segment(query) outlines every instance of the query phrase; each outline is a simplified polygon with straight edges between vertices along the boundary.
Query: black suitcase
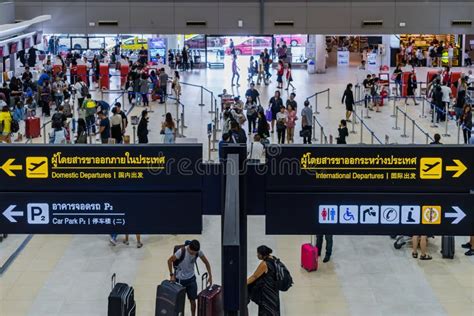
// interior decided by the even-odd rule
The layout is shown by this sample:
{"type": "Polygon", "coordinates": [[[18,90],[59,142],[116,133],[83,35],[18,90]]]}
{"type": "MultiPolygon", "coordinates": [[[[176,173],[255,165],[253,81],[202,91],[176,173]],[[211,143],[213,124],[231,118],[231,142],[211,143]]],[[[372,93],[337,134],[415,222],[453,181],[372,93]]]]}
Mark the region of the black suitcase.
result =
{"type": "Polygon", "coordinates": [[[165,280],[157,288],[156,301],[155,316],[184,316],[184,311],[185,306],[186,292],[185,287],[184,287],[177,283],[165,280]]]}
{"type": "Polygon", "coordinates": [[[454,236],[442,236],[441,253],[443,258],[453,259],[454,258],[455,248],[455,240],[454,236]]]}
{"type": "Polygon", "coordinates": [[[136,304],[134,298],[134,288],[124,283],[115,283],[116,276],[115,272],[112,276],[112,290],[108,298],[108,316],[135,316],[136,312],[136,304]]]}

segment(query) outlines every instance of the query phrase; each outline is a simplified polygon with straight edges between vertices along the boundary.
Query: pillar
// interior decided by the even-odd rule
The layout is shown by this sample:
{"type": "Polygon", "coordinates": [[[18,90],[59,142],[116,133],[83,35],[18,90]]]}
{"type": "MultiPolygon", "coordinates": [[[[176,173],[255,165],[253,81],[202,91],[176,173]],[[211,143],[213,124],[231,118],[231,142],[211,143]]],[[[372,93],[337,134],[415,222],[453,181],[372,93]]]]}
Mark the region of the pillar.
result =
{"type": "Polygon", "coordinates": [[[326,73],[326,37],[323,35],[309,35],[308,43],[311,44],[307,46],[307,50],[306,54],[308,58],[314,60],[315,62],[316,73],[326,73]]]}

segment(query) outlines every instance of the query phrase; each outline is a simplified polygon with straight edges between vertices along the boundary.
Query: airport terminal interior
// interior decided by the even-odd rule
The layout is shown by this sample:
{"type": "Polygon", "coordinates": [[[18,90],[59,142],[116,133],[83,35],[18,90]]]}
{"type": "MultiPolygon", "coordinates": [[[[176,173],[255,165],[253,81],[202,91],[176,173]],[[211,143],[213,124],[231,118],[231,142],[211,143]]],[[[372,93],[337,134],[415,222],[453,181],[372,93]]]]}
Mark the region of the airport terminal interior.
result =
{"type": "Polygon", "coordinates": [[[0,316],[150,316],[154,315],[371,316],[437,315],[474,316],[474,137],[471,133],[474,101],[474,1],[266,0],[12,1],[0,1],[0,294],[0,316]]]}

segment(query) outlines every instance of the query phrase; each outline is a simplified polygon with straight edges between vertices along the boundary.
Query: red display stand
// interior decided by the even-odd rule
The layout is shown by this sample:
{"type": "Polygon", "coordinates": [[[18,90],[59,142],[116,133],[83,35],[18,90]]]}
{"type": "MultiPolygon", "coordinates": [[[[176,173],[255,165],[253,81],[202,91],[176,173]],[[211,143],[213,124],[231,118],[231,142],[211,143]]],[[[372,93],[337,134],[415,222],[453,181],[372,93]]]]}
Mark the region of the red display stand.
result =
{"type": "Polygon", "coordinates": [[[459,81],[459,80],[461,77],[461,72],[451,72],[451,87],[452,95],[455,99],[457,96],[457,88],[454,84],[459,81]]]}
{"type": "Polygon", "coordinates": [[[408,80],[409,76],[412,72],[403,72],[402,75],[402,97],[406,97],[407,95],[408,80]]]}
{"type": "Polygon", "coordinates": [[[430,70],[429,72],[428,70],[426,82],[428,85],[433,79],[435,77],[439,74],[439,72],[435,70],[430,70]]]}
{"type": "Polygon", "coordinates": [[[109,65],[107,64],[100,64],[100,68],[99,75],[100,73],[99,85],[100,89],[104,89],[109,90],[110,88],[109,68],[109,65]]]}
{"type": "Polygon", "coordinates": [[[86,65],[77,65],[77,74],[79,78],[80,76],[83,82],[87,82],[87,69],[86,65]]]}
{"type": "Polygon", "coordinates": [[[129,72],[129,65],[127,64],[121,64],[120,67],[120,71],[121,87],[124,87],[127,81],[127,77],[129,72]]]}

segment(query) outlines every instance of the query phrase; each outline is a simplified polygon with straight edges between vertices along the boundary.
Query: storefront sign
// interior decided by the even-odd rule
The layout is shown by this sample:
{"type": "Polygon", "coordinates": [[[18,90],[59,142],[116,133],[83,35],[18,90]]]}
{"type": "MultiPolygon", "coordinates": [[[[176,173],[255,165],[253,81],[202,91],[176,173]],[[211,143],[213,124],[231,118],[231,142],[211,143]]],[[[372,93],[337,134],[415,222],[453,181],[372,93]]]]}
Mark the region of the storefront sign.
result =
{"type": "Polygon", "coordinates": [[[370,147],[358,146],[294,146],[271,146],[267,151],[267,164],[266,183],[267,191],[277,191],[318,192],[326,190],[348,192],[453,192],[467,193],[474,188],[474,146],[466,146],[447,145],[439,146],[374,146],[370,147]]]}
{"type": "Polygon", "coordinates": [[[350,52],[348,51],[337,51],[337,65],[340,66],[348,66],[350,61],[350,52]]]}
{"type": "Polygon", "coordinates": [[[366,194],[324,193],[274,193],[266,195],[266,234],[335,234],[358,235],[474,235],[474,194],[380,194],[376,193],[366,194]]]}
{"type": "Polygon", "coordinates": [[[103,146],[40,146],[36,145],[22,146],[2,146],[0,153],[0,191],[95,191],[100,190],[129,191],[201,191],[202,179],[198,172],[202,155],[202,144],[188,145],[183,145],[178,146],[168,145],[126,146],[117,145],[103,146]]]}
{"type": "Polygon", "coordinates": [[[173,234],[201,234],[202,228],[201,193],[196,192],[166,193],[94,193],[90,192],[74,193],[55,192],[29,193],[13,193],[0,193],[0,229],[1,233],[42,234],[107,234],[114,233],[173,234]]]}

